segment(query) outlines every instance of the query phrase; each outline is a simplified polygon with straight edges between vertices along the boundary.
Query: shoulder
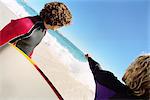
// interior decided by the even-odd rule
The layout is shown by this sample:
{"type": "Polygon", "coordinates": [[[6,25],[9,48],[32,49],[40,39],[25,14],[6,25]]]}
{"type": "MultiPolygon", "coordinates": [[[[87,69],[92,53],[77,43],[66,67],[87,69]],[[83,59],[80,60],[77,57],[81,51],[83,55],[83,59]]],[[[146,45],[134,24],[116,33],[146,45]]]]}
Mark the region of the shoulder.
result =
{"type": "Polygon", "coordinates": [[[41,16],[36,15],[38,16],[28,16],[16,19],[12,19],[11,22],[20,22],[18,23],[23,22],[32,22],[34,25],[37,21],[41,21],[43,20],[39,17],[41,16]]]}
{"type": "Polygon", "coordinates": [[[38,16],[32,16],[24,17],[31,20],[34,24],[39,21],[42,21],[41,17],[37,15],[38,16]]]}
{"type": "Polygon", "coordinates": [[[32,17],[21,17],[23,18],[13,19],[11,20],[11,24],[14,24],[14,26],[21,25],[28,25],[32,24],[33,25],[34,24],[32,20],[30,18],[32,17]]]}

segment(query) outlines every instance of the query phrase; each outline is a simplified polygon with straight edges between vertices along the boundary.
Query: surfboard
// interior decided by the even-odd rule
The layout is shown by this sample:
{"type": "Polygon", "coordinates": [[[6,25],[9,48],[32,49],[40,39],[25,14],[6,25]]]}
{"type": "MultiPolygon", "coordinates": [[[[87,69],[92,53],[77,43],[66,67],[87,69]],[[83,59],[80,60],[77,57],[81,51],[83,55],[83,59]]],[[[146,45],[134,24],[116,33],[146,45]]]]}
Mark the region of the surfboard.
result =
{"type": "Polygon", "coordinates": [[[33,60],[39,65],[41,69],[47,76],[51,81],[57,89],[64,99],[65,100],[93,100],[95,96],[95,92],[94,92],[87,86],[81,83],[72,76],[72,73],[69,68],[71,67],[69,66],[68,66],[61,62],[59,58],[57,57],[53,51],[54,50],[51,42],[46,42],[51,44],[49,45],[47,45],[44,39],[34,50],[32,57],[33,60]]]}
{"type": "MultiPolygon", "coordinates": [[[[43,77],[40,71],[39,73],[39,70],[41,69],[37,70],[38,66],[27,56],[20,50],[16,47],[11,44],[8,44],[0,48],[0,99],[2,100],[15,99],[20,100],[25,99],[52,100],[57,100],[62,98],[55,92],[59,92],[57,90],[53,90],[56,88],[53,86],[50,87],[50,83],[47,82],[45,78],[47,76],[43,77]]],[[[52,83],[51,84],[52,86],[52,83]]]]}

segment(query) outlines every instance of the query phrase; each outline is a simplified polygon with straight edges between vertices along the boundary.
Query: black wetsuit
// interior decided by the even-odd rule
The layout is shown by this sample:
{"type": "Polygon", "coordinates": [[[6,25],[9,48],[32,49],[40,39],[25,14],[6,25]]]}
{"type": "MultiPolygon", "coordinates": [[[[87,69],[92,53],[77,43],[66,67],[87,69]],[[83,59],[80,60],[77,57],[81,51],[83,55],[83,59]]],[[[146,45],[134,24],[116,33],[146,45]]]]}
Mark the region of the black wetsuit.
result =
{"type": "Polygon", "coordinates": [[[96,85],[96,89],[95,100],[103,100],[103,99],[105,100],[109,99],[120,100],[132,100],[130,99],[138,100],[136,99],[144,100],[148,100],[148,98],[144,96],[140,96],[140,97],[133,95],[133,92],[125,85],[120,82],[117,78],[117,77],[113,76],[115,75],[109,71],[104,70],[103,71],[100,67],[99,63],[98,63],[95,61],[90,57],[88,57],[88,61],[90,66],[90,68],[93,74],[96,85]]]}

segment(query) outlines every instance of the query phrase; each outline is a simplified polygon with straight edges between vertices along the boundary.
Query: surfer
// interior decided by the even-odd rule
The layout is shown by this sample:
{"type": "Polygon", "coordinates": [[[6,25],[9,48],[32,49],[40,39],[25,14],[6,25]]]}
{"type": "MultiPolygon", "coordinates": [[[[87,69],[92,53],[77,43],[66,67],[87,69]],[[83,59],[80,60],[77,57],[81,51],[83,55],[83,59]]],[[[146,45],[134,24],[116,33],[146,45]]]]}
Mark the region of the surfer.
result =
{"type": "Polygon", "coordinates": [[[108,99],[141,99],[148,100],[150,95],[150,59],[150,55],[148,54],[142,55],[140,56],[132,63],[131,64],[126,71],[122,79],[125,83],[125,85],[120,82],[114,75],[114,74],[109,71],[103,70],[104,69],[100,68],[100,64],[93,60],[89,55],[90,54],[86,54],[85,56],[87,59],[89,63],[89,65],[94,77],[96,85],[96,89],[95,100],[108,99]]]}
{"type": "Polygon", "coordinates": [[[35,16],[30,16],[14,20],[13,20],[3,28],[0,32],[0,46],[1,46],[9,42],[13,43],[14,44],[25,53],[29,56],[31,56],[33,51],[35,48],[41,41],[45,35],[48,29],[55,30],[64,26],[70,25],[72,18],[71,12],[70,11],[66,5],[60,2],[52,2],[45,4],[44,8],[41,10],[39,15],[35,16]]]}

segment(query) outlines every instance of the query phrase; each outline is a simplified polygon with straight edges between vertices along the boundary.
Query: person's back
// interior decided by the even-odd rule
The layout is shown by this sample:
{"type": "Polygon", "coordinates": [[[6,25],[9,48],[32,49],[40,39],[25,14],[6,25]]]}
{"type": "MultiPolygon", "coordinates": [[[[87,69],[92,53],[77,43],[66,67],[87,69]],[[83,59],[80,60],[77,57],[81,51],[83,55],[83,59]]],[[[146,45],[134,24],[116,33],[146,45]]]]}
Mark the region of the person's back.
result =
{"type": "MultiPolygon", "coordinates": [[[[96,85],[96,89],[95,100],[108,99],[146,99],[150,98],[148,96],[149,92],[147,95],[139,95],[139,96],[134,93],[134,89],[133,91],[131,87],[126,84],[127,85],[122,84],[117,78],[118,77],[116,77],[109,71],[108,71],[101,69],[99,64],[90,57],[87,54],[86,57],[88,60],[90,67],[91,70],[93,74],[95,81],[96,85]]],[[[147,65],[148,65],[146,70],[149,75],[148,70],[150,66],[150,55],[146,56],[149,57],[146,59],[149,59],[147,63],[147,65]]],[[[147,84],[147,90],[144,91],[149,91],[150,88],[147,84]]],[[[148,83],[150,83],[150,80],[145,81],[148,83]]],[[[135,63],[137,63],[136,61],[135,63]]],[[[148,76],[147,77],[148,79],[148,76]]]]}

